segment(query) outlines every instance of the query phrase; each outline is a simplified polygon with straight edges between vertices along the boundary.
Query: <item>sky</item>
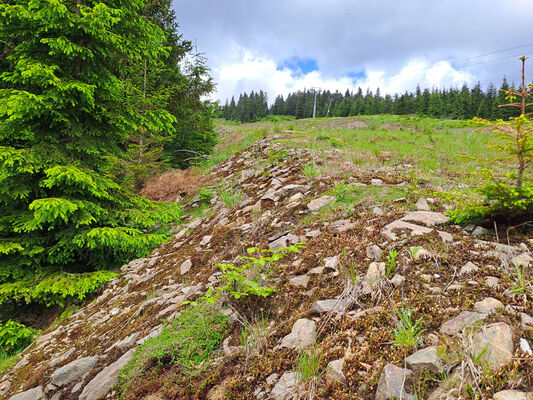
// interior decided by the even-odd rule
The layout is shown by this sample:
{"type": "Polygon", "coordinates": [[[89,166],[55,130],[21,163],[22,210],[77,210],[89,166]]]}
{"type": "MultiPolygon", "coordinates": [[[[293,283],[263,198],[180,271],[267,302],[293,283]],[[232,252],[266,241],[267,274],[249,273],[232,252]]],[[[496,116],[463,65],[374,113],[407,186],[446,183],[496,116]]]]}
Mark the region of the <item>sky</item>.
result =
{"type": "MultiPolygon", "coordinates": [[[[374,91],[379,87],[382,95],[414,91],[418,83],[423,88],[461,87],[465,82],[471,86],[479,81],[484,88],[491,82],[499,86],[504,75],[511,82],[519,83],[521,66],[517,58],[522,55],[533,56],[533,0],[265,0],[174,0],[174,8],[183,38],[194,42],[198,51],[205,54],[209,68],[217,86],[212,98],[223,102],[244,92],[264,90],[272,103],[277,95],[311,88],[344,92],[348,89],[354,91],[359,87],[374,91]]],[[[533,58],[526,65],[526,73],[533,81],[533,58]]]]}

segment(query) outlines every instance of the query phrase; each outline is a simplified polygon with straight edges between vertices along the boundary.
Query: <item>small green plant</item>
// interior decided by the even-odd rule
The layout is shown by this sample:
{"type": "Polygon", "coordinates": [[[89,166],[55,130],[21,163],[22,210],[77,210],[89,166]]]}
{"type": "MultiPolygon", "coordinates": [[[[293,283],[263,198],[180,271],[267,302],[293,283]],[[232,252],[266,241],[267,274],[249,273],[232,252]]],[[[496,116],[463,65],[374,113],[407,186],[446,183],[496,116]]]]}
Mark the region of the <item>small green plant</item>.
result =
{"type": "Polygon", "coordinates": [[[231,208],[242,200],[242,190],[239,188],[229,187],[224,187],[219,191],[219,195],[221,199],[227,207],[231,208]]]}
{"type": "Polygon", "coordinates": [[[393,345],[397,347],[410,348],[416,346],[420,340],[420,335],[425,331],[419,327],[422,321],[422,317],[421,317],[413,323],[412,316],[412,310],[407,308],[401,308],[395,312],[398,318],[397,324],[393,331],[394,340],[393,345]]]}
{"type": "Polygon", "coordinates": [[[420,247],[414,247],[410,249],[408,249],[406,250],[409,255],[412,258],[410,259],[414,259],[414,258],[419,251],[420,251],[420,247]]]}
{"type": "Polygon", "coordinates": [[[385,274],[387,279],[390,279],[395,268],[396,264],[396,260],[398,255],[398,251],[393,249],[389,251],[386,262],[386,269],[385,274]]]}
{"type": "Polygon", "coordinates": [[[511,291],[517,294],[527,296],[531,289],[531,282],[529,282],[526,276],[526,269],[521,267],[515,260],[514,265],[515,269],[513,274],[513,278],[514,282],[513,287],[511,291]]]}
{"type": "Polygon", "coordinates": [[[245,348],[246,359],[248,359],[252,356],[261,354],[267,349],[268,345],[267,339],[269,334],[269,313],[265,314],[262,312],[255,322],[251,322],[245,321],[241,328],[240,344],[245,348]]]}
{"type": "Polygon", "coordinates": [[[308,164],[303,167],[303,172],[306,177],[306,178],[311,179],[320,176],[322,173],[322,169],[316,164],[314,160],[308,164]]]}
{"type": "Polygon", "coordinates": [[[200,202],[208,205],[214,196],[213,190],[211,188],[203,187],[198,191],[198,197],[200,200],[200,202]]]}
{"type": "Polygon", "coordinates": [[[3,376],[4,372],[8,369],[15,365],[18,359],[17,355],[10,355],[0,348],[0,377],[3,376]]]}
{"type": "Polygon", "coordinates": [[[11,355],[15,354],[31,344],[34,339],[39,333],[39,331],[31,328],[12,320],[9,320],[3,323],[0,323],[0,349],[7,355],[11,355]]]}
{"type": "Polygon", "coordinates": [[[354,191],[355,191],[355,188],[352,188],[346,185],[344,181],[337,185],[336,185],[332,193],[333,196],[335,197],[337,202],[345,202],[351,200],[350,194],[354,191]]]}
{"type": "Polygon", "coordinates": [[[294,371],[297,376],[299,381],[304,384],[311,381],[319,379],[325,372],[325,369],[321,369],[322,355],[318,348],[316,344],[307,350],[302,350],[299,355],[294,371]]]}

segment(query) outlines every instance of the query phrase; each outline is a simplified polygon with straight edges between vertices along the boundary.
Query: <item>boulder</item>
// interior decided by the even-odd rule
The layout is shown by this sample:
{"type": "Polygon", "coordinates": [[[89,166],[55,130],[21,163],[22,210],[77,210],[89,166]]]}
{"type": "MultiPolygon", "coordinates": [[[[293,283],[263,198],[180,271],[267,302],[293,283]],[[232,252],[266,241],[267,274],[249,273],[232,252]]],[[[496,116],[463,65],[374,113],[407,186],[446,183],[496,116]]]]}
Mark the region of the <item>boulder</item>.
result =
{"type": "Polygon", "coordinates": [[[429,371],[436,374],[441,374],[444,370],[444,364],[442,358],[438,354],[437,347],[433,346],[428,347],[418,351],[406,358],[406,362],[408,367],[415,372],[422,371],[429,371]]]}
{"type": "MultiPolygon", "coordinates": [[[[433,229],[423,226],[418,225],[401,220],[397,220],[387,225],[382,229],[381,234],[390,240],[398,240],[398,235],[394,232],[397,230],[407,230],[413,236],[414,236],[432,233],[433,229]]],[[[446,242],[454,241],[452,235],[446,232],[441,231],[437,231],[442,240],[446,242]]]]}
{"type": "Polygon", "coordinates": [[[477,312],[463,311],[456,317],[452,319],[445,322],[440,328],[440,332],[453,336],[458,335],[462,332],[464,328],[474,325],[475,323],[484,319],[487,317],[487,314],[477,312]]]}
{"type": "Polygon", "coordinates": [[[400,220],[402,221],[411,222],[417,224],[421,224],[428,227],[433,227],[437,225],[444,224],[448,222],[450,218],[439,212],[423,211],[416,211],[414,212],[409,212],[400,220]]]}
{"type": "Polygon", "coordinates": [[[293,326],[291,333],[284,337],[282,340],[280,347],[295,349],[302,349],[312,345],[315,341],[316,335],[316,324],[314,321],[307,319],[298,319],[293,326]]]}
{"type": "Polygon", "coordinates": [[[473,340],[474,346],[474,355],[481,355],[481,360],[486,361],[492,369],[496,369],[503,365],[511,362],[513,354],[513,338],[511,326],[503,322],[487,325],[479,332],[475,335],[473,340]]]}
{"type": "Polygon", "coordinates": [[[294,393],[294,390],[298,383],[298,377],[296,373],[290,372],[285,372],[271,391],[270,395],[273,400],[287,400],[291,398],[294,393]]]}
{"type": "Polygon", "coordinates": [[[392,364],[387,364],[382,371],[379,381],[375,397],[376,400],[388,400],[392,399],[403,400],[414,400],[415,396],[410,393],[412,371],[404,368],[400,368],[392,364]]]}
{"type": "Polygon", "coordinates": [[[63,366],[55,371],[51,376],[51,384],[60,387],[64,386],[76,381],[86,374],[95,365],[98,360],[98,357],[94,356],[92,357],[83,357],[63,366]]]}

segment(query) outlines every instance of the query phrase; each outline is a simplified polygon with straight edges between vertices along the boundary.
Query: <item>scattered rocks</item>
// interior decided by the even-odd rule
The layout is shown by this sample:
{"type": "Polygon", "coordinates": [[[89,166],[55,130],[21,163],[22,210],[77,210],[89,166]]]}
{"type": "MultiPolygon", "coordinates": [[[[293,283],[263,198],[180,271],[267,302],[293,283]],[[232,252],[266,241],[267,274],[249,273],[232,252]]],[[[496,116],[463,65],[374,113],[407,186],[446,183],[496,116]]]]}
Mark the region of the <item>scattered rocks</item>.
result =
{"type": "Polygon", "coordinates": [[[376,286],[380,281],[384,279],[385,275],[385,263],[378,263],[374,262],[369,265],[365,278],[364,277],[362,284],[362,293],[365,295],[371,294],[376,286]]]}
{"type": "Polygon", "coordinates": [[[339,257],[338,256],[334,256],[332,257],[328,257],[324,258],[324,266],[326,269],[337,270],[340,263],[339,257]]]}
{"type": "Polygon", "coordinates": [[[529,355],[533,355],[533,352],[528,342],[525,338],[520,338],[519,342],[520,350],[524,353],[529,355]]]}
{"type": "Polygon", "coordinates": [[[131,349],[123,355],[116,361],[99,372],[84,388],[78,400],[99,400],[106,396],[110,389],[118,383],[118,375],[121,369],[130,361],[133,356],[135,349],[131,349]]]}
{"type": "Polygon", "coordinates": [[[474,354],[481,355],[481,360],[486,361],[492,369],[496,369],[508,363],[512,360],[513,352],[513,342],[512,329],[508,324],[501,322],[487,325],[473,337],[474,350],[474,354]]]}
{"type": "Polygon", "coordinates": [[[337,308],[340,309],[342,305],[340,304],[338,299],[329,299],[325,300],[319,300],[315,302],[312,304],[312,308],[315,312],[320,313],[325,313],[333,311],[337,308]]]}
{"type": "Polygon", "coordinates": [[[374,178],[376,179],[371,179],[370,183],[372,184],[370,185],[378,186],[382,186],[384,182],[383,181],[382,179],[374,178]]]}
{"type": "Polygon", "coordinates": [[[480,236],[489,234],[490,232],[489,230],[480,226],[476,226],[473,230],[471,234],[473,235],[471,236],[480,236]]]}
{"type": "Polygon", "coordinates": [[[311,345],[315,342],[316,334],[316,324],[314,321],[307,319],[298,319],[293,326],[291,333],[284,337],[281,342],[280,347],[295,349],[301,349],[307,347],[311,345]]]}
{"type": "Polygon", "coordinates": [[[375,400],[388,400],[392,399],[405,400],[414,400],[415,398],[414,394],[408,393],[412,390],[407,390],[411,385],[412,371],[402,368],[400,368],[392,364],[388,364],[384,367],[379,380],[375,398],[375,400]]]}
{"type": "Polygon", "coordinates": [[[286,235],[281,237],[275,240],[269,244],[269,248],[274,251],[278,250],[282,248],[286,247],[291,244],[295,244],[299,242],[299,237],[293,234],[288,234],[286,235]]]}
{"type": "Polygon", "coordinates": [[[377,206],[372,209],[373,214],[377,216],[382,216],[384,214],[383,209],[377,206]]]}
{"type": "Polygon", "coordinates": [[[487,276],[485,279],[485,283],[489,288],[493,289],[497,289],[499,286],[499,278],[491,276],[487,276]]]}
{"type": "Polygon", "coordinates": [[[517,266],[522,267],[526,268],[530,266],[533,266],[533,257],[526,253],[521,254],[521,255],[514,257],[511,261],[513,265],[519,265],[517,266]]]}
{"type": "Polygon", "coordinates": [[[307,207],[310,211],[314,211],[318,210],[328,204],[334,203],[336,200],[336,198],[332,196],[323,196],[310,201],[307,207]]]}
{"type": "Polygon", "coordinates": [[[344,359],[333,360],[333,361],[329,362],[326,368],[326,381],[333,382],[342,383],[346,383],[346,378],[343,372],[344,363],[344,359]]]}
{"type": "Polygon", "coordinates": [[[399,220],[417,224],[421,224],[428,227],[432,227],[443,224],[447,223],[449,221],[449,217],[448,217],[443,214],[438,212],[424,211],[417,211],[413,212],[409,212],[402,218],[399,220]]]}
{"type": "Polygon", "coordinates": [[[503,309],[504,307],[503,303],[496,299],[491,297],[487,297],[481,301],[479,301],[474,304],[474,308],[475,308],[477,312],[490,314],[494,312],[498,309],[503,309]]]}
{"type": "MultiPolygon", "coordinates": [[[[433,229],[400,220],[398,220],[389,224],[382,229],[381,234],[390,240],[398,240],[398,234],[394,231],[409,231],[412,236],[421,235],[431,233],[433,229]]],[[[438,231],[438,233],[442,240],[446,242],[454,241],[452,235],[446,232],[438,231]]]]}
{"type": "Polygon", "coordinates": [[[200,246],[204,246],[210,243],[212,238],[212,235],[207,235],[203,237],[200,243],[200,246]]]}
{"type": "Polygon", "coordinates": [[[444,370],[444,365],[443,361],[439,355],[436,346],[432,346],[425,348],[418,351],[406,358],[406,362],[408,367],[415,372],[422,371],[429,371],[436,374],[441,374],[444,370]]]}
{"type": "Polygon", "coordinates": [[[465,327],[469,327],[473,325],[477,322],[482,320],[487,317],[487,314],[477,312],[463,311],[456,317],[444,323],[440,328],[440,332],[453,336],[458,335],[462,332],[465,327]]]}
{"type": "Polygon", "coordinates": [[[395,287],[401,286],[406,280],[407,279],[403,276],[399,274],[395,274],[391,280],[390,281],[391,284],[395,287]]]}
{"type": "Polygon", "coordinates": [[[51,384],[60,387],[67,385],[79,379],[87,373],[95,365],[98,360],[98,357],[94,356],[92,357],[86,357],[75,360],[68,364],[63,366],[55,371],[51,376],[51,384]]]}

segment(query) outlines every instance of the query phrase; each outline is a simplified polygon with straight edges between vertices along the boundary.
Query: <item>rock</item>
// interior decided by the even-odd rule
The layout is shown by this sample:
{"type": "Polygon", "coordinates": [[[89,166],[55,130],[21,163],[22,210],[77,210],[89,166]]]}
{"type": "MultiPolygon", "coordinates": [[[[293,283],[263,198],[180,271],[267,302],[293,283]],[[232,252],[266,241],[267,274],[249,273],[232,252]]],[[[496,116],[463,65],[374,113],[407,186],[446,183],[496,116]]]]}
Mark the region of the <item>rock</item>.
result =
{"type": "Polygon", "coordinates": [[[526,268],[530,266],[533,266],[533,257],[526,253],[521,254],[521,255],[514,257],[511,261],[513,265],[519,265],[517,266],[522,267],[526,268]]]}
{"type": "Polygon", "coordinates": [[[123,355],[116,361],[102,370],[85,386],[78,400],[99,400],[106,396],[110,389],[118,383],[118,375],[121,369],[130,361],[133,356],[135,349],[131,349],[123,355]]]}
{"type": "Polygon", "coordinates": [[[317,237],[322,233],[321,231],[317,229],[318,230],[313,230],[306,233],[305,236],[308,238],[313,238],[317,237]]]}
{"type": "MultiPolygon", "coordinates": [[[[389,224],[382,229],[381,234],[390,240],[398,240],[398,235],[393,231],[398,230],[405,230],[409,231],[412,236],[421,235],[431,233],[433,229],[400,220],[398,220],[389,224]]],[[[441,231],[437,231],[442,240],[446,242],[452,242],[453,238],[451,234],[441,231]]]]}
{"type": "Polygon", "coordinates": [[[499,286],[499,278],[491,276],[487,276],[485,279],[485,284],[489,287],[493,289],[497,289],[499,286]]]}
{"type": "MultiPolygon", "coordinates": [[[[140,332],[136,332],[120,340],[115,343],[105,351],[106,353],[114,349],[119,349],[123,351],[129,349],[134,346],[139,338],[140,334],[140,332]]],[[[181,300],[180,303],[182,302],[181,300]]]]}
{"type": "Polygon", "coordinates": [[[469,327],[477,322],[486,318],[487,314],[478,313],[478,312],[463,311],[456,317],[444,323],[440,328],[440,332],[453,336],[460,334],[465,327],[469,327]]]}
{"type": "Polygon", "coordinates": [[[406,362],[408,367],[415,372],[422,371],[429,371],[436,374],[441,374],[444,370],[444,366],[443,361],[439,355],[436,346],[432,346],[425,348],[418,351],[406,358],[406,362]]]}
{"type": "Polygon", "coordinates": [[[378,186],[382,186],[383,184],[383,180],[381,179],[374,178],[376,179],[371,179],[371,185],[378,186]]]}
{"type": "Polygon", "coordinates": [[[204,246],[210,243],[212,238],[212,235],[207,235],[203,237],[200,243],[200,246],[204,246]]]}
{"type": "Polygon", "coordinates": [[[375,261],[379,261],[381,258],[383,253],[382,249],[378,246],[374,244],[367,246],[366,250],[366,254],[368,258],[375,261]]]}
{"type": "Polygon", "coordinates": [[[422,211],[431,211],[431,209],[426,199],[424,198],[420,198],[415,204],[417,210],[422,211]]]}
{"type": "Polygon", "coordinates": [[[309,274],[314,275],[319,275],[323,273],[325,269],[324,267],[314,267],[316,268],[312,268],[309,272],[309,274]]]}
{"type": "Polygon", "coordinates": [[[520,338],[519,343],[520,348],[522,352],[529,355],[533,355],[533,352],[526,338],[520,338]]]}
{"type": "Polygon", "coordinates": [[[450,218],[439,212],[423,211],[416,211],[414,212],[409,212],[402,218],[399,220],[417,224],[421,224],[429,227],[433,227],[437,225],[444,224],[448,222],[450,218]]]}
{"type": "Polygon", "coordinates": [[[479,270],[479,267],[478,267],[473,263],[469,261],[463,266],[461,268],[459,272],[459,275],[466,275],[479,270]]]}
{"type": "Polygon", "coordinates": [[[502,308],[503,310],[504,306],[503,303],[496,299],[491,297],[487,297],[481,301],[479,301],[474,304],[474,308],[475,308],[477,312],[483,313],[487,313],[489,314],[494,312],[498,309],[502,308]]]}
{"type": "Polygon", "coordinates": [[[513,346],[512,329],[508,324],[501,322],[487,325],[473,337],[474,351],[474,355],[481,355],[481,360],[486,361],[492,369],[496,369],[508,363],[512,360],[513,352],[513,346]]]}
{"type": "Polygon", "coordinates": [[[533,400],[533,392],[528,392],[528,393],[515,390],[506,390],[495,393],[493,397],[493,400],[533,400]]]}
{"type": "Polygon", "coordinates": [[[533,327],[533,317],[532,317],[525,313],[520,313],[521,321],[522,325],[525,327],[533,327]]]}
{"type": "Polygon", "coordinates": [[[287,400],[291,398],[294,393],[294,390],[298,382],[298,378],[296,373],[291,372],[285,372],[281,377],[275,386],[272,390],[270,394],[273,400],[287,400]]]}
{"type": "Polygon", "coordinates": [[[324,267],[327,269],[337,270],[340,263],[339,257],[338,256],[334,256],[332,257],[328,257],[324,258],[324,267]]]}
{"type": "Polygon", "coordinates": [[[365,277],[362,283],[362,294],[367,295],[372,293],[374,288],[385,276],[385,263],[378,263],[374,262],[370,264],[365,277]]]}
{"type": "Polygon", "coordinates": [[[274,373],[270,375],[266,378],[266,384],[269,386],[271,386],[278,380],[279,376],[277,373],[274,373]]]}
{"type": "Polygon", "coordinates": [[[280,347],[283,347],[295,349],[301,349],[307,347],[311,345],[315,342],[316,334],[316,324],[314,321],[307,319],[298,319],[293,326],[291,333],[284,337],[282,340],[280,347]]]}
{"type": "Polygon", "coordinates": [[[421,247],[411,247],[410,250],[414,260],[427,259],[431,258],[433,255],[432,253],[421,247]]]}
{"type": "Polygon", "coordinates": [[[308,190],[309,186],[305,185],[291,184],[284,186],[279,189],[275,192],[275,196],[279,196],[281,198],[289,196],[292,196],[298,193],[302,193],[308,190]]]}
{"type": "Polygon", "coordinates": [[[67,360],[68,358],[75,350],[76,349],[72,348],[70,349],[61,355],[50,362],[50,367],[54,367],[58,364],[63,362],[67,360]]]}
{"type": "Polygon", "coordinates": [[[375,400],[388,400],[392,399],[403,400],[414,400],[415,396],[409,393],[407,389],[411,387],[411,382],[412,371],[398,367],[392,364],[387,364],[382,371],[379,381],[375,397],[375,400]]]}
{"type": "Polygon", "coordinates": [[[377,206],[375,207],[374,207],[372,211],[374,215],[378,216],[382,216],[384,213],[382,209],[383,208],[381,208],[377,206]]]}
{"type": "Polygon", "coordinates": [[[328,204],[334,203],[336,200],[336,198],[332,196],[322,196],[322,197],[314,199],[315,200],[310,201],[307,207],[310,211],[314,211],[318,210],[328,204]]]}
{"type": "Polygon", "coordinates": [[[333,233],[342,233],[355,228],[357,224],[353,223],[352,223],[348,220],[339,220],[334,222],[329,225],[329,230],[333,233]]]}
{"type": "Polygon", "coordinates": [[[289,284],[296,287],[300,287],[307,288],[310,278],[309,276],[305,275],[298,275],[289,279],[289,284]]]}
{"type": "Polygon", "coordinates": [[[395,287],[397,287],[401,285],[405,282],[406,278],[403,276],[399,274],[395,274],[393,278],[390,281],[391,284],[395,287]]]}
{"type": "Polygon", "coordinates": [[[182,263],[180,267],[180,274],[183,275],[189,272],[192,266],[192,261],[189,259],[188,259],[182,263]]]}
{"type": "Polygon", "coordinates": [[[275,240],[269,244],[269,248],[274,251],[278,250],[282,248],[286,247],[291,244],[295,244],[299,242],[299,237],[293,234],[288,234],[286,235],[281,237],[275,240]]]}
{"type": "Polygon", "coordinates": [[[472,232],[472,236],[477,236],[486,235],[490,233],[491,232],[487,229],[480,226],[476,226],[472,232]]]}
{"type": "Polygon", "coordinates": [[[63,366],[55,371],[51,376],[51,384],[60,387],[67,385],[79,379],[92,369],[98,360],[98,357],[95,356],[91,357],[83,357],[63,366]]]}
{"type": "Polygon", "coordinates": [[[345,375],[343,373],[344,359],[340,359],[329,362],[326,368],[326,381],[333,382],[341,383],[345,383],[346,381],[345,375]]]}
{"type": "Polygon", "coordinates": [[[337,306],[338,309],[342,308],[340,303],[339,305],[339,303],[338,299],[330,299],[326,300],[319,300],[315,302],[312,304],[312,308],[315,312],[320,313],[325,313],[329,312],[334,311],[337,306]]]}
{"type": "Polygon", "coordinates": [[[43,399],[44,395],[43,389],[39,386],[21,393],[15,395],[9,398],[11,399],[8,400],[39,400],[43,399]]]}

